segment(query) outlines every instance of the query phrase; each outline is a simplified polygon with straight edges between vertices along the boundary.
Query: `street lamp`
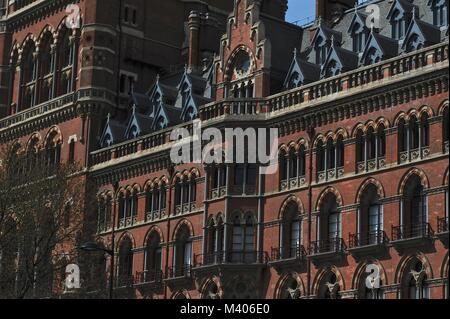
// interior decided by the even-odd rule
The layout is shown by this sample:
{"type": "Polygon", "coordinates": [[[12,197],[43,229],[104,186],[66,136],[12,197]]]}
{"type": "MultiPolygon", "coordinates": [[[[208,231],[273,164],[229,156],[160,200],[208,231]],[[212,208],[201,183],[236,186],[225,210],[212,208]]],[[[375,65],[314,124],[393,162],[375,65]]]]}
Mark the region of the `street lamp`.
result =
{"type": "Polygon", "coordinates": [[[96,252],[100,251],[108,254],[111,258],[110,267],[109,288],[109,299],[113,299],[113,295],[114,269],[114,250],[106,249],[102,247],[100,247],[97,243],[93,242],[87,242],[79,247],[79,249],[88,252],[96,252]]]}

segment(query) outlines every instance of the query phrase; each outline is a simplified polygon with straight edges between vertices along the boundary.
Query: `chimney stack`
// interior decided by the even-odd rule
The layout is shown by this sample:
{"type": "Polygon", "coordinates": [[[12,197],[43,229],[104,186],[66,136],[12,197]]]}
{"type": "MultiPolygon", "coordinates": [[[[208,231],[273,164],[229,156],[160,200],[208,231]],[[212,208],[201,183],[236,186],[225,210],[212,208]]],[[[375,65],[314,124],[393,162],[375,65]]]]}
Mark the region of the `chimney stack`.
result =
{"type": "Polygon", "coordinates": [[[320,16],[327,22],[336,22],[342,15],[345,10],[353,8],[359,2],[356,0],[316,0],[316,19],[320,16]]]}

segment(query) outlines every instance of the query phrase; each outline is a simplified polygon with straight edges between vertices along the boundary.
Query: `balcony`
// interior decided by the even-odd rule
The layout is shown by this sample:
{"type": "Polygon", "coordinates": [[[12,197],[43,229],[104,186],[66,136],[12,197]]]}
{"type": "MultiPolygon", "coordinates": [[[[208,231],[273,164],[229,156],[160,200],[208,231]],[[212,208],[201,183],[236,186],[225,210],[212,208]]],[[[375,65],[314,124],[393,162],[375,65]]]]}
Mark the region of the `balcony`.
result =
{"type": "Polygon", "coordinates": [[[310,258],[316,266],[321,264],[330,262],[335,263],[342,261],[345,255],[346,247],[344,240],[341,238],[333,238],[311,242],[309,250],[309,254],[308,258],[310,258]]]}
{"type": "Polygon", "coordinates": [[[449,217],[438,217],[438,229],[436,235],[444,244],[447,248],[448,247],[449,237],[448,218],[449,217]]]}
{"type": "Polygon", "coordinates": [[[219,274],[228,271],[232,274],[236,271],[243,272],[247,271],[250,272],[258,271],[266,267],[269,260],[269,256],[266,252],[248,251],[233,251],[225,252],[221,251],[207,254],[199,254],[195,256],[194,263],[194,271],[197,277],[205,277],[219,274]]]}
{"type": "Polygon", "coordinates": [[[407,249],[416,249],[420,247],[425,247],[430,245],[433,241],[434,231],[429,223],[423,223],[415,225],[408,225],[392,226],[392,239],[391,243],[399,252],[403,252],[407,249]]]}
{"type": "Polygon", "coordinates": [[[162,288],[163,277],[164,277],[162,270],[146,270],[142,272],[137,272],[134,278],[134,286],[137,288],[145,289],[154,290],[162,288]]]}
{"type": "Polygon", "coordinates": [[[352,234],[349,235],[349,246],[348,251],[354,258],[358,260],[364,257],[369,257],[381,256],[387,252],[387,245],[389,240],[385,232],[381,230],[377,231],[371,232],[352,234]]]}
{"type": "Polygon", "coordinates": [[[307,254],[305,249],[303,245],[297,245],[293,247],[284,247],[272,248],[270,258],[269,265],[275,268],[279,274],[288,270],[295,270],[300,271],[304,269],[307,254]]]}
{"type": "Polygon", "coordinates": [[[171,289],[184,288],[190,288],[193,283],[193,276],[192,270],[193,266],[189,264],[173,267],[169,267],[167,271],[166,277],[164,281],[171,289]]]}

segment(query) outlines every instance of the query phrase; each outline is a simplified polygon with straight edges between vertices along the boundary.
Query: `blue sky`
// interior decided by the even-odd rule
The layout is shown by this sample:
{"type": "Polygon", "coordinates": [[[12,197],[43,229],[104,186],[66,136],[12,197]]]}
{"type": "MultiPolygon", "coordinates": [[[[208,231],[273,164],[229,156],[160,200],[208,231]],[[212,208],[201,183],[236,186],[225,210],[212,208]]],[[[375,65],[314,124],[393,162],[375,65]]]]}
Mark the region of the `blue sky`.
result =
{"type": "Polygon", "coordinates": [[[313,20],[315,15],[315,0],[289,0],[288,5],[288,10],[286,18],[287,22],[292,22],[300,20],[303,20],[298,23],[303,24],[309,22],[313,20]],[[306,19],[309,18],[309,21],[306,19]]]}

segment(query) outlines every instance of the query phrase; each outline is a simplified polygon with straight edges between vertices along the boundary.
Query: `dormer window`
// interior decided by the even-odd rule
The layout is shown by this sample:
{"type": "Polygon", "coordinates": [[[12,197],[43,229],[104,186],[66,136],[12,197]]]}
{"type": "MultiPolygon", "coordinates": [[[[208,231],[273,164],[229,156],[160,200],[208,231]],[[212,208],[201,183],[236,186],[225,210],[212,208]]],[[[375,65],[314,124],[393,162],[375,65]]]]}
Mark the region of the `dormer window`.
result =
{"type": "Polygon", "coordinates": [[[445,26],[448,24],[448,0],[432,0],[431,6],[432,4],[433,18],[433,24],[438,27],[445,26]]]}
{"type": "Polygon", "coordinates": [[[406,51],[409,52],[410,52],[421,49],[424,45],[422,40],[421,42],[421,38],[416,34],[414,34],[410,36],[406,46],[406,51]]]}
{"type": "Polygon", "coordinates": [[[139,136],[139,132],[137,127],[136,126],[132,126],[132,128],[130,130],[129,137],[130,139],[134,139],[138,137],[139,136]]]}
{"type": "Polygon", "coordinates": [[[298,72],[294,72],[289,79],[288,85],[288,89],[292,89],[298,87],[302,84],[301,81],[300,76],[298,72]]]}
{"type": "Polygon", "coordinates": [[[106,134],[104,138],[103,147],[108,147],[112,146],[113,142],[112,136],[110,134],[106,134]]]}
{"type": "Polygon", "coordinates": [[[406,28],[406,21],[404,15],[401,11],[397,9],[393,13],[391,18],[392,32],[392,38],[396,39],[400,39],[404,37],[406,28]]]}
{"type": "Polygon", "coordinates": [[[359,53],[360,53],[364,50],[364,46],[366,41],[366,33],[364,29],[359,23],[355,24],[352,31],[353,45],[353,51],[359,53]]]}
{"type": "Polygon", "coordinates": [[[338,62],[334,60],[330,61],[326,69],[325,77],[332,77],[340,74],[341,72],[341,68],[338,62]]]}
{"type": "Polygon", "coordinates": [[[380,62],[382,58],[381,52],[374,47],[370,48],[372,49],[369,49],[367,56],[365,60],[365,65],[370,65],[375,64],[380,62]]]}
{"type": "Polygon", "coordinates": [[[319,36],[317,39],[315,48],[316,56],[316,64],[324,64],[326,60],[327,56],[328,50],[327,46],[326,41],[323,37],[319,36]]]}

